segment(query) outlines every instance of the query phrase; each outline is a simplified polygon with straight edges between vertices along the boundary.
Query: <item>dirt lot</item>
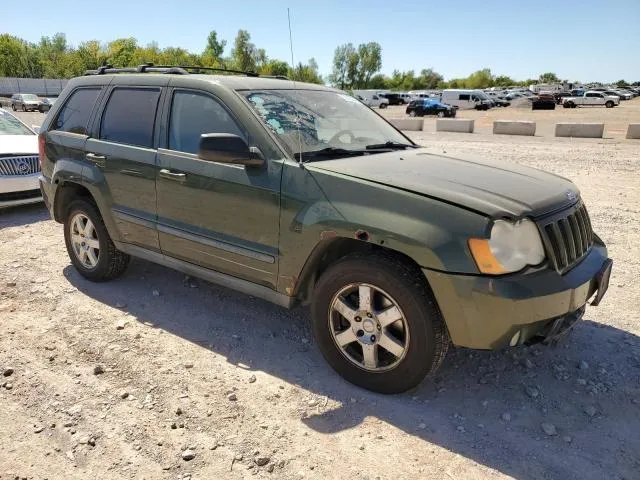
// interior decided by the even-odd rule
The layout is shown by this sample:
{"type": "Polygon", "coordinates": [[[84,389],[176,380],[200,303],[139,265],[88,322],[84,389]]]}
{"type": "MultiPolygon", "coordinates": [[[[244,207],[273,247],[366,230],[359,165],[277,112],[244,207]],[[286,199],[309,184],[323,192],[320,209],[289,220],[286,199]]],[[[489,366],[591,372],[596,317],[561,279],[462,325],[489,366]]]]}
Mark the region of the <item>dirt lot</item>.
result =
{"type": "MultiPolygon", "coordinates": [[[[505,108],[494,108],[487,111],[465,110],[459,110],[456,118],[475,119],[475,131],[479,133],[492,133],[493,120],[514,120],[533,121],[537,123],[536,136],[554,137],[555,123],[560,122],[576,122],[587,123],[592,122],[605,123],[605,130],[604,137],[611,139],[625,139],[628,123],[640,123],[640,96],[635,99],[621,102],[619,106],[609,109],[602,107],[584,107],[573,109],[566,109],[558,105],[555,110],[531,110],[528,104],[520,106],[513,105],[505,108]]],[[[387,109],[377,111],[390,118],[408,118],[405,112],[406,106],[394,106],[387,109]]],[[[425,132],[435,132],[435,117],[425,117],[425,132]]]]}
{"type": "Polygon", "coordinates": [[[311,478],[398,479],[412,478],[640,479],[640,241],[639,144],[628,141],[554,139],[420,132],[414,137],[435,153],[471,152],[545,169],[575,179],[588,206],[594,227],[608,245],[615,267],[609,292],[601,306],[587,309],[585,320],[557,347],[538,346],[493,353],[452,349],[439,373],[412,392],[396,396],[379,396],[349,385],[331,371],[313,345],[307,309],[289,311],[136,259],[123,278],[108,284],[93,284],[83,280],[68,263],[60,226],[50,220],[41,205],[0,213],[0,374],[0,455],[0,479],[124,478],[171,479],[311,478]]]}

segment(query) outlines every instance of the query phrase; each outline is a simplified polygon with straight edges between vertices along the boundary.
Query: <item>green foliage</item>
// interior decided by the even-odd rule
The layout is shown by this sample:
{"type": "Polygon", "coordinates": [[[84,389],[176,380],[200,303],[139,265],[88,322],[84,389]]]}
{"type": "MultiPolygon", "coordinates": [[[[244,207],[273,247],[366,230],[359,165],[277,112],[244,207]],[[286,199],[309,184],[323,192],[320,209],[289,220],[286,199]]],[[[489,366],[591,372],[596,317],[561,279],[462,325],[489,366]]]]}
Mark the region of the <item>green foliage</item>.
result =
{"type": "Polygon", "coordinates": [[[371,42],[364,44],[360,44],[357,49],[350,43],[338,46],[334,52],[333,69],[329,77],[329,81],[335,86],[341,89],[348,89],[367,88],[373,75],[377,73],[381,68],[382,63],[381,50],[381,46],[376,42],[371,42]]]}
{"type": "Polygon", "coordinates": [[[555,73],[549,72],[540,75],[538,79],[539,83],[558,83],[562,82],[560,80],[555,73]]]}
{"type": "Polygon", "coordinates": [[[616,82],[616,86],[621,88],[629,86],[629,84],[623,79],[616,82]]]}
{"type": "Polygon", "coordinates": [[[232,59],[234,68],[244,71],[257,71],[257,60],[258,52],[256,47],[250,40],[251,38],[249,32],[245,30],[239,30],[234,42],[234,46],[231,52],[232,59]]]}
{"type": "Polygon", "coordinates": [[[207,40],[207,44],[204,51],[203,56],[208,57],[212,59],[219,60],[221,59],[226,45],[226,40],[218,40],[217,36],[217,32],[214,30],[209,33],[207,40]]]}

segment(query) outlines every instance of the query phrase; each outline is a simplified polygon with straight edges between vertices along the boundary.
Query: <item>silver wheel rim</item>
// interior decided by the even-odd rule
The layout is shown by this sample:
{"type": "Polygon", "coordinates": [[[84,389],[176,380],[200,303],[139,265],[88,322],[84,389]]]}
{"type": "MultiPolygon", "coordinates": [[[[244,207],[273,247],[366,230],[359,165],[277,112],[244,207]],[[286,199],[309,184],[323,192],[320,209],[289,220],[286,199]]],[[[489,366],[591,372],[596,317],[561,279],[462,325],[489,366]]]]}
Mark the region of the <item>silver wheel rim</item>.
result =
{"type": "Polygon", "coordinates": [[[359,368],[372,372],[380,372],[394,369],[406,356],[410,340],[408,324],[404,315],[397,302],[387,293],[374,285],[362,283],[354,283],[346,286],[335,294],[330,304],[328,315],[331,335],[342,355],[359,368]]]}
{"type": "Polygon", "coordinates": [[[95,268],[98,262],[100,249],[96,230],[94,224],[85,214],[77,213],[72,218],[69,225],[71,243],[73,251],[76,257],[85,268],[90,269],[95,268]]]}

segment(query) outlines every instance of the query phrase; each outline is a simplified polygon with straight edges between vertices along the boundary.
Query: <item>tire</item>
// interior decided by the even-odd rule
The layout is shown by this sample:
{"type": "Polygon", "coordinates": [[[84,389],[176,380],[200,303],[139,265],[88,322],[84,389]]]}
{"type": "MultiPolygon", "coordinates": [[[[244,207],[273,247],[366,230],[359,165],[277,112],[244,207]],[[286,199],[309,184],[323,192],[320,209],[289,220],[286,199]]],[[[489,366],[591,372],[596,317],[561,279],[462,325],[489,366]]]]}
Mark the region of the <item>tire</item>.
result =
{"type": "Polygon", "coordinates": [[[614,106],[614,102],[612,101],[608,101],[605,103],[605,107],[608,108],[613,108],[614,106]]]}
{"type": "Polygon", "coordinates": [[[412,117],[416,117],[416,113],[415,110],[413,110],[409,112],[409,116],[412,117]]]}
{"type": "Polygon", "coordinates": [[[101,216],[96,206],[93,202],[83,199],[78,199],[71,202],[68,209],[64,224],[64,233],[66,248],[72,264],[81,275],[91,281],[98,282],[111,280],[123,274],[129,264],[130,256],[116,249],[108,233],[101,216]],[[97,240],[98,246],[97,263],[92,268],[85,265],[74,249],[72,235],[73,222],[78,216],[83,216],[92,222],[95,235],[90,236],[93,241],[97,240]]]}
{"type": "Polygon", "coordinates": [[[23,104],[22,107],[23,112],[25,112],[26,114],[27,110],[26,104],[23,104]]]}
{"type": "Polygon", "coordinates": [[[437,113],[437,117],[442,118],[446,117],[445,116],[445,112],[444,111],[440,111],[437,113]]]}
{"type": "Polygon", "coordinates": [[[383,109],[387,108],[387,104],[385,103],[381,103],[379,107],[381,109],[383,109]]]}
{"type": "Polygon", "coordinates": [[[449,335],[430,288],[420,271],[401,262],[396,258],[382,254],[368,255],[352,253],[332,265],[324,272],[316,286],[311,305],[313,333],[321,351],[328,363],[349,382],[366,389],[387,394],[404,392],[418,385],[426,376],[435,372],[443,361],[449,346],[449,335]],[[352,316],[360,302],[360,284],[376,294],[371,296],[379,301],[386,295],[402,318],[381,328],[383,318],[380,312],[391,307],[374,302],[372,309],[373,316],[363,313],[352,316]],[[376,343],[368,346],[377,352],[374,362],[377,370],[364,367],[364,341],[376,341],[372,335],[378,331],[378,341],[387,343],[392,336],[403,353],[398,357],[376,343]],[[353,320],[349,320],[332,307],[341,294],[353,287],[357,289],[348,297],[344,296],[342,305],[351,302],[345,311],[353,320]],[[345,350],[338,345],[337,335],[347,333],[345,350]],[[405,323],[408,328],[395,330],[405,323]],[[336,321],[341,329],[335,333],[336,321]],[[394,335],[401,331],[400,340],[394,335]],[[355,360],[350,354],[361,357],[355,360]],[[353,303],[354,297],[358,304],[353,303]]]}

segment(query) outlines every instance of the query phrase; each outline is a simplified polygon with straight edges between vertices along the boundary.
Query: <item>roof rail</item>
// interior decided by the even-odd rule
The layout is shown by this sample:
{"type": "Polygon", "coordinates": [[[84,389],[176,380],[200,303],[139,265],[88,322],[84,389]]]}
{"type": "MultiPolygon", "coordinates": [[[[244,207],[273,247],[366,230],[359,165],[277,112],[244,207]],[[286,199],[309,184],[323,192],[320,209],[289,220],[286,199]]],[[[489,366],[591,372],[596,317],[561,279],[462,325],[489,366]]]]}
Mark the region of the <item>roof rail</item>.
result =
{"type": "Polygon", "coordinates": [[[111,65],[107,64],[99,67],[95,70],[87,70],[84,75],[98,75],[124,73],[154,73],[177,74],[188,74],[187,71],[179,67],[167,66],[159,67],[155,66],[151,63],[147,63],[136,67],[129,67],[115,68],[111,65]]]}
{"type": "MultiPolygon", "coordinates": [[[[252,71],[245,71],[213,67],[192,66],[172,65],[155,65],[152,63],[146,63],[135,67],[125,67],[115,68],[110,64],[103,65],[94,70],[87,70],[84,75],[97,75],[123,73],[154,73],[177,74],[182,74],[195,73],[201,71],[205,71],[229,73],[249,76],[250,77],[256,77],[261,76],[257,73],[252,71]]],[[[278,76],[277,78],[287,78],[278,76]]]]}
{"type": "Polygon", "coordinates": [[[206,71],[221,72],[230,73],[249,76],[250,77],[256,77],[261,76],[257,73],[252,71],[246,71],[216,67],[190,66],[181,65],[177,66],[156,66],[156,68],[180,68],[187,71],[195,70],[196,71],[206,71]]]}

